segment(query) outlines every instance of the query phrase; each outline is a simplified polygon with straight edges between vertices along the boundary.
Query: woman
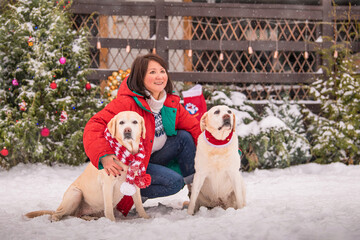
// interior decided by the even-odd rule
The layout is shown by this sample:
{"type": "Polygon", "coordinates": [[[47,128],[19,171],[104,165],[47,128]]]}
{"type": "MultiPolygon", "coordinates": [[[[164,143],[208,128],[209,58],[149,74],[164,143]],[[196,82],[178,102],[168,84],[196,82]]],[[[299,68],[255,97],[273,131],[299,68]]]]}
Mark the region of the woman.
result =
{"type": "MultiPolygon", "coordinates": [[[[198,137],[201,133],[198,120],[189,114],[179,102],[181,98],[172,94],[173,88],[164,60],[154,53],[136,57],[132,65],[130,75],[121,85],[118,91],[117,98],[111,102],[102,110],[92,117],[85,127],[83,140],[86,153],[95,167],[115,176],[119,175],[121,168],[115,163],[117,159],[104,136],[104,131],[109,121],[118,113],[122,111],[134,111],[140,114],[145,120],[146,136],[144,140],[145,156],[144,163],[147,167],[147,173],[151,175],[151,185],[141,191],[143,199],[168,196],[180,191],[184,185],[192,183],[194,168],[195,146],[198,137]],[[177,159],[181,171],[181,175],[167,166],[173,159],[177,159]]],[[[131,197],[126,196],[117,204],[117,209],[126,216],[133,203],[131,197]]]]}

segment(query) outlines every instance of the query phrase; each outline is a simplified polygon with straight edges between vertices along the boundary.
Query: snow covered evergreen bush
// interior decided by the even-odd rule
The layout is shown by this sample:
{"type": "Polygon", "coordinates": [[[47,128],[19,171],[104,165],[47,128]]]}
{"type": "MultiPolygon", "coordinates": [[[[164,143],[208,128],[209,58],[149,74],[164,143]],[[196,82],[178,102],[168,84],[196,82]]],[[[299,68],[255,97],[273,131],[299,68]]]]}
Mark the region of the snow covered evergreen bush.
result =
{"type": "Polygon", "coordinates": [[[258,114],[248,101],[246,100],[246,96],[238,92],[231,92],[229,97],[223,92],[215,91],[211,99],[212,102],[218,104],[224,104],[234,109],[237,119],[236,131],[239,137],[239,148],[243,150],[246,158],[242,163],[244,168],[250,170],[257,168],[284,168],[293,165],[304,163],[311,159],[310,145],[305,136],[305,129],[300,110],[300,106],[285,101],[282,105],[277,106],[274,102],[270,101],[264,110],[262,114],[258,114]]]}
{"type": "Polygon", "coordinates": [[[307,117],[310,121],[309,128],[312,138],[313,152],[317,158],[316,162],[323,163],[327,163],[340,161],[351,164],[360,163],[360,76],[355,73],[356,65],[347,44],[343,43],[321,51],[322,56],[329,62],[328,66],[321,66],[327,72],[326,76],[317,79],[312,85],[310,90],[316,100],[321,101],[321,111],[319,115],[316,115],[306,110],[307,117]],[[332,57],[335,50],[339,51],[338,58],[332,57]]]}
{"type": "Polygon", "coordinates": [[[12,4],[8,3],[3,9],[0,20],[0,150],[5,146],[9,152],[8,156],[0,155],[0,166],[7,169],[21,162],[43,162],[49,164],[56,162],[71,164],[79,164],[86,160],[82,140],[83,128],[90,117],[100,109],[101,101],[95,97],[99,88],[93,86],[89,91],[89,84],[86,79],[90,62],[89,53],[89,44],[87,40],[87,31],[83,30],[78,33],[72,29],[71,22],[64,6],[69,7],[68,1],[56,5],[54,1],[44,0],[21,0],[12,4]],[[67,61],[59,63],[62,56],[67,61]]]}

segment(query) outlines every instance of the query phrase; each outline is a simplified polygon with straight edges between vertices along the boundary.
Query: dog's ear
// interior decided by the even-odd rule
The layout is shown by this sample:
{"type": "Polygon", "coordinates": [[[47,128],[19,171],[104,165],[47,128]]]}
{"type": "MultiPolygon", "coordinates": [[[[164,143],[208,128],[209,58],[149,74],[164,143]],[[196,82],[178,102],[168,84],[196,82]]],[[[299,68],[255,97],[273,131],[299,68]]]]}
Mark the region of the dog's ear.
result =
{"type": "Polygon", "coordinates": [[[146,133],[145,122],[142,116],[141,119],[141,124],[142,138],[145,139],[146,137],[146,133]]]}
{"type": "Polygon", "coordinates": [[[109,131],[113,138],[114,136],[115,138],[117,123],[117,116],[113,117],[107,125],[107,127],[109,131]]]}
{"type": "Polygon", "coordinates": [[[233,132],[235,132],[236,124],[236,120],[235,113],[233,113],[233,132]]]}
{"type": "Polygon", "coordinates": [[[205,130],[206,126],[208,112],[204,113],[205,114],[201,117],[200,124],[200,128],[202,132],[205,130]]]}

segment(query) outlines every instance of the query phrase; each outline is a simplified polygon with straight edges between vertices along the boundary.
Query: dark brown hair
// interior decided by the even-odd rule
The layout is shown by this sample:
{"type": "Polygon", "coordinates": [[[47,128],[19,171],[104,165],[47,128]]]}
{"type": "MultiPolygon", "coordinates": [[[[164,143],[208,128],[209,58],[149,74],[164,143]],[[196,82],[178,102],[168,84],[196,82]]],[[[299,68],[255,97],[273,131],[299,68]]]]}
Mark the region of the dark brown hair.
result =
{"type": "Polygon", "coordinates": [[[146,98],[147,98],[151,97],[145,91],[146,89],[144,84],[144,80],[148,67],[148,65],[150,61],[154,61],[160,64],[165,70],[168,77],[167,85],[166,85],[164,90],[169,94],[172,94],[173,90],[173,84],[171,80],[170,79],[168,71],[166,62],[159,56],[155,54],[150,53],[145,55],[137,57],[132,64],[131,69],[131,71],[127,81],[128,86],[130,90],[142,95],[146,98]]]}

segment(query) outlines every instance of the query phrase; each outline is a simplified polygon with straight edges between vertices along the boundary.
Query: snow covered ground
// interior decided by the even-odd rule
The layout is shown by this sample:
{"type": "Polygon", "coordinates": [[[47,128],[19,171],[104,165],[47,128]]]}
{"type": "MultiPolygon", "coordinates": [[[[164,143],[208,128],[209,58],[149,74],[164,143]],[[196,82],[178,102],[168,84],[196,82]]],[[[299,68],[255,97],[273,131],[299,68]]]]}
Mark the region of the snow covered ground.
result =
{"type": "Polygon", "coordinates": [[[165,198],[154,199],[145,203],[146,210],[151,216],[150,220],[138,219],[133,210],[127,218],[117,216],[117,222],[112,222],[104,218],[89,222],[69,216],[62,221],[50,223],[47,215],[30,220],[23,217],[25,213],[35,210],[46,209],[55,210],[59,204],[66,189],[84,169],[85,165],[79,167],[61,166],[49,167],[41,164],[31,165],[20,165],[8,171],[0,171],[0,239],[7,239],[143,239],[214,239],[218,240],[227,239],[282,239],[286,240],[303,239],[337,239],[341,240],[354,239],[360,239],[360,166],[348,166],[338,163],[327,165],[318,165],[313,163],[284,169],[262,170],[243,174],[247,187],[247,206],[240,210],[229,209],[225,210],[218,208],[210,210],[203,208],[194,216],[187,215],[186,210],[181,209],[182,202],[187,199],[187,190],[183,190],[176,195],[165,198]]]}

